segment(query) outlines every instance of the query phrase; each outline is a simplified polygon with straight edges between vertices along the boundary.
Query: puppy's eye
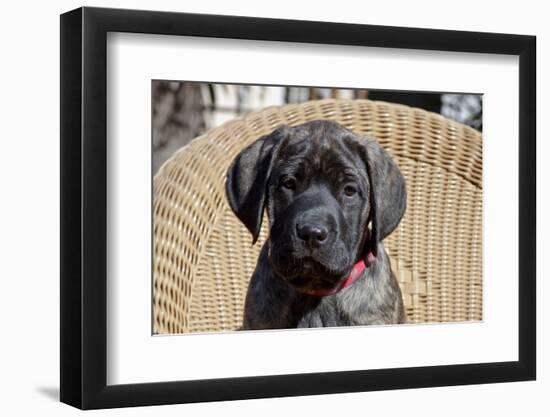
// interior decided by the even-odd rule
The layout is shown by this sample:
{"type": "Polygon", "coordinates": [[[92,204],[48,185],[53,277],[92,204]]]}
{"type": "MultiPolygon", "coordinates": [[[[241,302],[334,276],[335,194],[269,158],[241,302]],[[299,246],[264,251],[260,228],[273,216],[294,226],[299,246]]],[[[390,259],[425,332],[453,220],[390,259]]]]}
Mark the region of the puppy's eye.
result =
{"type": "Polygon", "coordinates": [[[286,177],[288,178],[283,179],[281,183],[282,186],[287,189],[291,190],[295,190],[296,186],[296,182],[295,178],[290,177],[286,177]]]}
{"type": "Polygon", "coordinates": [[[358,191],[356,185],[352,184],[347,184],[344,188],[344,192],[346,196],[351,197],[357,194],[358,191]]]}

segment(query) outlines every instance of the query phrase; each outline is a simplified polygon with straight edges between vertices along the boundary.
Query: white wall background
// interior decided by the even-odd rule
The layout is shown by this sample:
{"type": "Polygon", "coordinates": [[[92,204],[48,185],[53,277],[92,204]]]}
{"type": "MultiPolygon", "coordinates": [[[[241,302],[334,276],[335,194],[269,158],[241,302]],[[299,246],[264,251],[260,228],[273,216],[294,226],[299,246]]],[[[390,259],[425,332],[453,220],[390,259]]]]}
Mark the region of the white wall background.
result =
{"type": "MultiPolygon", "coordinates": [[[[61,0],[54,4],[46,2],[8,2],[2,7],[0,63],[0,118],[1,122],[0,181],[2,193],[0,221],[0,277],[2,284],[0,315],[2,334],[0,349],[0,409],[2,415],[75,415],[78,411],[58,402],[59,289],[59,13],[81,6],[78,1],[61,0]]],[[[544,303],[550,287],[547,277],[550,267],[544,258],[550,248],[550,219],[539,214],[550,210],[550,194],[544,184],[550,177],[550,167],[541,163],[550,157],[550,146],[541,139],[549,135],[550,123],[542,118],[550,100],[550,85],[542,75],[550,71],[550,34],[544,2],[529,0],[507,4],[465,0],[458,2],[394,0],[386,3],[345,0],[330,3],[289,1],[265,2],[250,0],[203,0],[199,2],[127,0],[117,2],[87,0],[86,5],[189,12],[303,19],[464,30],[504,32],[538,35],[538,43],[538,233],[539,282],[538,289],[538,381],[534,382],[291,398],[99,411],[93,415],[178,415],[211,416],[222,414],[239,416],[276,415],[398,415],[417,416],[523,415],[536,416],[550,415],[550,406],[544,394],[550,392],[550,368],[548,355],[550,339],[549,313],[550,303],[544,303]]]]}

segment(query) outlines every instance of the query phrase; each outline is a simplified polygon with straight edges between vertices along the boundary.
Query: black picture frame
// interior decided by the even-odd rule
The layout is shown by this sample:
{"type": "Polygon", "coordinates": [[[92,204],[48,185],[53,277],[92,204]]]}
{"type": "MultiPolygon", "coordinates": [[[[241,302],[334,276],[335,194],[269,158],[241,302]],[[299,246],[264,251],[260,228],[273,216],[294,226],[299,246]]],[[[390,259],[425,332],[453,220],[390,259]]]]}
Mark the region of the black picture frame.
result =
{"type": "Polygon", "coordinates": [[[85,409],[290,396],[532,380],[536,378],[536,54],[536,40],[533,36],[303,21],[211,15],[95,8],[84,7],[61,15],[61,309],[60,393],[62,402],[85,409]],[[107,385],[106,300],[107,187],[106,38],[108,32],[121,32],[277,41],[514,55],[519,56],[519,254],[519,354],[518,361],[404,368],[181,381],[119,385],[107,385]]]}

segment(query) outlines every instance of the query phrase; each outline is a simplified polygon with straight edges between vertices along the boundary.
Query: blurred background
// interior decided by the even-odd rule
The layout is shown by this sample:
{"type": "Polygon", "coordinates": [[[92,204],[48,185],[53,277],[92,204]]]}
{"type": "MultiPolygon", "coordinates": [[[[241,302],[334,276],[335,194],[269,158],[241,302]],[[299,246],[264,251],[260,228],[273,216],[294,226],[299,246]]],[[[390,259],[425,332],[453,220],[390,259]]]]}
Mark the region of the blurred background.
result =
{"type": "Polygon", "coordinates": [[[458,94],[403,92],[380,90],[291,87],[218,84],[154,80],[152,84],[153,164],[153,174],[157,172],[163,162],[171,156],[174,152],[194,138],[227,121],[251,111],[258,110],[269,106],[303,102],[311,100],[330,98],[363,99],[378,100],[403,104],[437,113],[482,131],[482,96],[474,94],[458,94]]]}

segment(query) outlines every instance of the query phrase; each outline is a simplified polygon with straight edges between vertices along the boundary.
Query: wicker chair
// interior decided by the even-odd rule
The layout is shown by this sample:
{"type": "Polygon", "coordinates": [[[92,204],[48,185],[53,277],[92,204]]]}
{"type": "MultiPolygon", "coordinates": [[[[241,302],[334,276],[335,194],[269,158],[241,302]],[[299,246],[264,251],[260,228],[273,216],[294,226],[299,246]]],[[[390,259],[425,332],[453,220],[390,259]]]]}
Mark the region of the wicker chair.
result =
{"type": "Polygon", "coordinates": [[[335,120],[358,133],[374,136],[393,156],[407,180],[408,206],[406,214],[400,225],[385,241],[403,292],[409,323],[482,320],[482,136],[475,130],[432,113],[405,106],[365,100],[336,100],[330,99],[263,109],[227,123],[194,140],[177,152],[161,167],[154,180],[154,333],[179,333],[234,330],[240,325],[248,281],[254,268],[259,250],[267,234],[265,220],[258,244],[251,246],[251,237],[229,209],[225,199],[224,185],[225,173],[231,161],[243,147],[282,124],[295,125],[314,119],[335,120]]]}

